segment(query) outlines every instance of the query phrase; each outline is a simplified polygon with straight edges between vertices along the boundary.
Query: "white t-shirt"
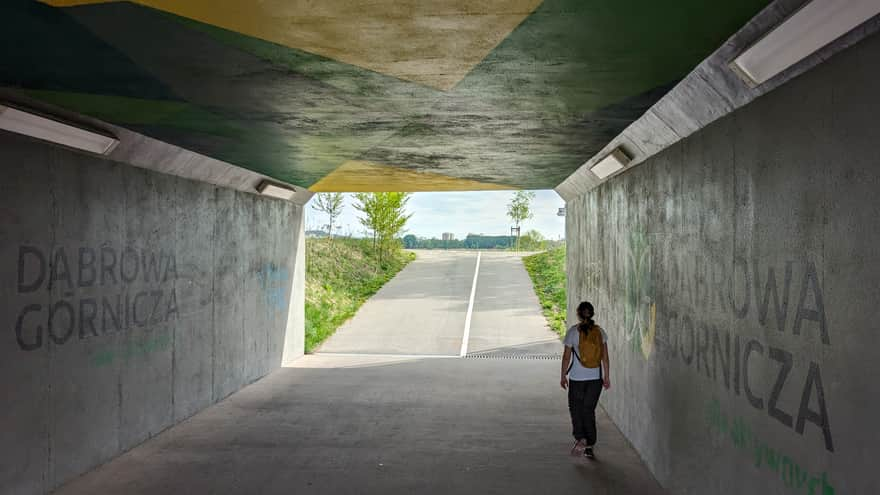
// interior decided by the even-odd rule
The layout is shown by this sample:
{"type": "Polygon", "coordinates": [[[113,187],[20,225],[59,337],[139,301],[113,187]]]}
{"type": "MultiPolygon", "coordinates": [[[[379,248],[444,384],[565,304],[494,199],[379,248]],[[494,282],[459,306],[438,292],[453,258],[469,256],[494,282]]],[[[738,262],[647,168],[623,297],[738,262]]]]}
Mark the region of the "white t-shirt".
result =
{"type": "MultiPolygon", "coordinates": [[[[581,381],[596,380],[601,378],[601,367],[591,368],[587,368],[582,365],[577,357],[572,353],[571,359],[572,365],[567,376],[570,380],[581,381]]],[[[569,347],[576,350],[579,343],[579,334],[578,325],[573,325],[568,330],[563,341],[564,346],[569,347]]],[[[601,330],[602,340],[603,344],[607,342],[607,335],[603,328],[601,330]]]]}

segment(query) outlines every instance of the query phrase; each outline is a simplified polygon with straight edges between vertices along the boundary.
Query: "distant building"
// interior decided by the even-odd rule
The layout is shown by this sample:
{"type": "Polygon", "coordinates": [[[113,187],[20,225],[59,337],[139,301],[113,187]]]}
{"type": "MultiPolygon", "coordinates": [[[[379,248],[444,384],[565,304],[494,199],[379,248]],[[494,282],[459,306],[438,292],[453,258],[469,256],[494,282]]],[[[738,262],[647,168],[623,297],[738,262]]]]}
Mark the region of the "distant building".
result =
{"type": "Polygon", "coordinates": [[[452,233],[443,233],[442,236],[442,240],[444,241],[448,241],[455,240],[455,235],[452,233]]]}

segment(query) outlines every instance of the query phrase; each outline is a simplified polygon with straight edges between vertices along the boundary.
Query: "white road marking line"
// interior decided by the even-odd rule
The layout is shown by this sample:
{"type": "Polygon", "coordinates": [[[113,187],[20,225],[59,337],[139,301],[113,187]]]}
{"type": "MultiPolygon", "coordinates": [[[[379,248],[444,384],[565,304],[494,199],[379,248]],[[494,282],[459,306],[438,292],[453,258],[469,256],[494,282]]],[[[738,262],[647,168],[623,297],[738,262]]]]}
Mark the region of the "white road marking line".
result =
{"type": "Polygon", "coordinates": [[[444,355],[422,354],[389,354],[367,353],[347,353],[325,352],[311,353],[308,355],[317,356],[342,357],[364,357],[387,358],[403,358],[407,359],[420,358],[458,358],[461,356],[455,355],[444,355]]]}
{"type": "Polygon", "coordinates": [[[466,317],[460,353],[459,356],[463,357],[467,354],[467,350],[469,338],[475,294],[479,271],[481,256],[481,252],[478,251],[478,253],[470,297],[466,317]]]}

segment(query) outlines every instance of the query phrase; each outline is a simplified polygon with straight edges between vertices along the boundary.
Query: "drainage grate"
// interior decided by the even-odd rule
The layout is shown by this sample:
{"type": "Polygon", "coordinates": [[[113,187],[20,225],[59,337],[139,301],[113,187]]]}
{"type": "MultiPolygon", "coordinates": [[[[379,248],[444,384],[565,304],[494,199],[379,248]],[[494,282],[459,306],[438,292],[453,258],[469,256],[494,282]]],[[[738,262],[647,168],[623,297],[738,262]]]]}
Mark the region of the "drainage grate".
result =
{"type": "Polygon", "coordinates": [[[513,353],[483,353],[481,354],[469,354],[464,357],[469,358],[485,359],[520,360],[561,360],[561,354],[535,354],[513,353]]]}

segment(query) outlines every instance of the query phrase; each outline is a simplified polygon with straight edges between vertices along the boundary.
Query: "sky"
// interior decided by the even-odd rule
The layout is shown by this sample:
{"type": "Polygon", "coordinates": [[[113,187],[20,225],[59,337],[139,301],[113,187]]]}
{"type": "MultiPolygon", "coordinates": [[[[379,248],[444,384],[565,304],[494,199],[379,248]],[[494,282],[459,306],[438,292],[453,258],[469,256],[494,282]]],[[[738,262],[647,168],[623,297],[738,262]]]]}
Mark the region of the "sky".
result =
{"type": "MultiPolygon", "coordinates": [[[[510,191],[480,191],[476,192],[435,192],[413,193],[407,205],[407,211],[413,215],[407,223],[406,233],[428,238],[441,238],[443,232],[453,232],[457,239],[464,239],[468,233],[492,235],[509,235],[512,223],[506,214],[507,205],[514,193],[510,191]]],[[[564,237],[564,217],[557,216],[558,209],[564,206],[564,202],[553,189],[537,191],[531,206],[534,217],[522,223],[522,233],[535,228],[547,239],[560,239],[564,237]]],[[[364,236],[364,230],[357,218],[361,213],[352,207],[353,195],[345,194],[345,204],[342,215],[335,222],[342,227],[337,232],[342,235],[364,236]]],[[[314,197],[306,209],[306,230],[326,229],[327,215],[311,208],[314,197]]]]}

